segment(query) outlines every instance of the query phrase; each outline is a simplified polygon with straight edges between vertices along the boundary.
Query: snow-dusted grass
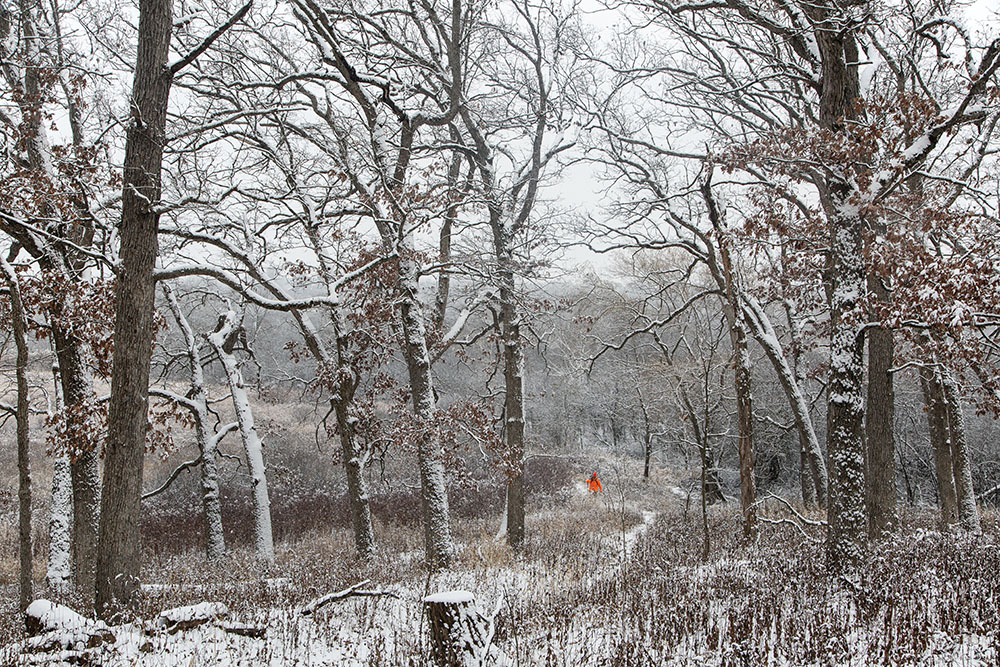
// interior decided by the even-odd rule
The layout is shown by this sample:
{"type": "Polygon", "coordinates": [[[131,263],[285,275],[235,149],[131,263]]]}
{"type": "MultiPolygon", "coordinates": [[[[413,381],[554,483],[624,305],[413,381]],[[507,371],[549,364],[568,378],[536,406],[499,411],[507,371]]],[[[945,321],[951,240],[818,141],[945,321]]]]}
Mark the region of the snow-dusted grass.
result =
{"type": "MultiPolygon", "coordinates": [[[[757,544],[744,544],[733,506],[711,507],[712,554],[703,562],[699,515],[671,490],[678,481],[660,473],[652,482],[604,475],[605,493],[594,497],[581,487],[588,471],[575,469],[561,490],[532,505],[524,554],[515,555],[494,538],[499,518],[494,512],[456,522],[455,533],[461,549],[454,569],[429,576],[422,566],[422,536],[419,526],[384,519],[376,525],[381,550],[373,562],[364,565],[351,559],[352,541],[348,530],[314,530],[277,544],[275,566],[264,572],[248,549],[236,550],[218,564],[206,564],[199,549],[153,557],[145,566],[146,595],[141,616],[151,620],[163,609],[207,601],[223,603],[231,610],[231,621],[267,627],[265,639],[233,635],[212,624],[174,635],[145,636],[137,625],[116,628],[118,643],[95,656],[97,664],[189,665],[194,655],[198,664],[425,665],[427,628],[419,601],[428,594],[457,589],[471,591],[484,614],[497,610],[495,642],[514,665],[994,665],[1000,663],[1000,554],[996,514],[984,514],[984,535],[976,539],[935,533],[930,512],[909,513],[902,535],[872,549],[857,582],[843,583],[827,577],[821,535],[812,527],[808,537],[788,526],[765,526],[757,544]],[[337,600],[308,617],[296,612],[307,601],[371,578],[365,588],[390,592],[394,595],[337,600]]],[[[13,658],[16,621],[4,619],[0,665],[13,658]]],[[[4,609],[12,608],[13,579],[4,579],[4,609]]]]}

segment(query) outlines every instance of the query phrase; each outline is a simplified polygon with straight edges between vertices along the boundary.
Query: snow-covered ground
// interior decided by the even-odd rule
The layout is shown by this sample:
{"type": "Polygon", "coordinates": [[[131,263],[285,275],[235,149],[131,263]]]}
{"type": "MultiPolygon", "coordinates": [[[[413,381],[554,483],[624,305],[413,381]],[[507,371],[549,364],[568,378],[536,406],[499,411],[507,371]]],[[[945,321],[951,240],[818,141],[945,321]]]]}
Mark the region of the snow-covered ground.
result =
{"type": "MultiPolygon", "coordinates": [[[[194,577],[147,582],[143,591],[155,601],[203,601],[159,617],[153,611],[145,621],[110,627],[114,640],[85,652],[92,664],[168,666],[213,665],[427,665],[429,629],[422,601],[429,595],[473,597],[480,614],[494,620],[492,665],[865,665],[869,664],[991,666],[1000,664],[996,603],[1000,596],[994,571],[995,536],[967,541],[918,530],[872,562],[865,595],[832,583],[822,572],[822,548],[785,527],[767,527],[757,545],[743,545],[731,507],[711,508],[712,554],[703,563],[700,516],[684,515],[685,500],[674,479],[655,484],[633,481],[626,493],[605,481],[605,494],[595,495],[573,486],[561,503],[528,515],[529,544],[519,557],[495,539],[492,521],[467,541],[454,569],[428,577],[411,546],[396,552],[400,576],[383,567],[346,582],[312,579],[289,567],[226,589],[194,577]],[[262,593],[269,602],[242,603],[262,593]],[[326,604],[310,607],[309,601],[328,599],[326,604]],[[201,624],[187,623],[194,617],[209,619],[201,624]]],[[[57,664],[81,656],[71,633],[61,650],[31,653],[36,638],[0,647],[0,664],[57,664]]],[[[84,622],[72,616],[74,628],[84,622]]]]}

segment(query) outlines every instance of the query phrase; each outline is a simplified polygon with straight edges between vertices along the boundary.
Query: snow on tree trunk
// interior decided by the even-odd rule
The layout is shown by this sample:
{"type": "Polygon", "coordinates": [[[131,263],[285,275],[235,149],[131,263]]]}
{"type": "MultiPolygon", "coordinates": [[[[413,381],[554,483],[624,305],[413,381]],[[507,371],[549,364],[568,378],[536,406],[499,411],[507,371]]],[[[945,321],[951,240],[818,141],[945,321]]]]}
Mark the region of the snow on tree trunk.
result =
{"type": "Polygon", "coordinates": [[[50,589],[58,595],[65,595],[69,590],[72,574],[71,545],[71,529],[73,508],[70,463],[68,457],[57,454],[53,460],[52,491],[49,526],[49,542],[46,577],[46,581],[50,589]]]}
{"type": "Polygon", "coordinates": [[[863,341],[859,303],[863,295],[864,286],[861,241],[862,223],[860,217],[846,212],[846,202],[837,202],[839,209],[831,222],[833,229],[832,250],[834,258],[829,394],[828,398],[829,424],[828,445],[832,469],[827,546],[829,560],[835,569],[850,568],[860,563],[867,522],[865,509],[864,444],[862,433],[863,409],[863,341]]]}
{"type": "Polygon", "coordinates": [[[834,569],[845,569],[860,565],[864,538],[867,531],[867,518],[865,510],[864,443],[862,431],[863,413],[863,354],[862,315],[859,304],[864,288],[861,240],[862,225],[860,217],[842,211],[833,221],[833,251],[835,258],[830,365],[830,390],[828,400],[830,430],[828,444],[832,469],[830,491],[827,548],[829,560],[834,569]]]}
{"type": "Polygon", "coordinates": [[[973,485],[960,392],[954,376],[946,370],[941,371],[947,415],[951,455],[959,521],[964,529],[974,533],[981,532],[980,520],[973,485]]]}
{"type": "Polygon", "coordinates": [[[19,610],[27,609],[33,597],[31,510],[31,485],[29,451],[29,400],[28,371],[29,355],[27,339],[27,322],[20,291],[18,277],[10,264],[0,255],[0,268],[8,285],[12,325],[16,349],[16,365],[15,369],[17,390],[16,411],[16,431],[18,478],[18,519],[19,559],[19,610]]]}
{"type": "MultiPolygon", "coordinates": [[[[874,538],[896,529],[898,522],[893,424],[894,420],[894,397],[892,368],[894,356],[893,331],[887,327],[877,326],[870,329],[867,334],[868,350],[868,374],[867,403],[865,417],[865,432],[867,447],[866,472],[866,498],[869,521],[869,534],[874,538]]],[[[890,294],[880,276],[869,276],[869,288],[874,298],[884,302],[890,300],[890,294]]]]}
{"type": "Polygon", "coordinates": [[[825,459],[811,419],[808,402],[801,389],[801,380],[797,375],[786,356],[768,317],[759,303],[749,297],[746,301],[749,316],[745,319],[750,325],[755,339],[761,346],[773,367],[791,408],[802,453],[812,486],[809,491],[803,490],[804,503],[809,498],[815,498],[820,507],[825,507],[827,502],[828,482],[828,473],[825,459]]]}
{"type": "Polygon", "coordinates": [[[422,312],[418,298],[418,266],[414,260],[405,255],[400,259],[398,283],[401,293],[397,306],[403,339],[403,345],[415,415],[428,428],[421,434],[417,447],[418,465],[421,478],[422,505],[424,518],[425,549],[427,563],[430,568],[444,568],[449,566],[455,554],[455,547],[450,528],[450,517],[444,465],[441,454],[441,445],[432,428],[435,406],[434,391],[422,312]]]}
{"type": "MultiPolygon", "coordinates": [[[[364,474],[365,463],[364,456],[358,449],[355,436],[354,419],[349,412],[348,406],[350,398],[340,396],[331,399],[336,415],[348,485],[348,491],[351,509],[356,551],[360,559],[370,559],[375,553],[375,540],[366,481],[364,474]]],[[[340,373],[350,373],[349,369],[342,369],[340,373]]],[[[345,391],[346,387],[342,386],[341,391],[345,391]]]]}
{"type": "Polygon", "coordinates": [[[958,522],[958,514],[951,458],[951,449],[948,435],[947,412],[940,376],[936,369],[923,365],[920,370],[921,385],[926,407],[929,434],[933,452],[938,495],[941,510],[939,526],[942,530],[958,522]]]}
{"type": "MultiPolygon", "coordinates": [[[[53,466],[49,528],[49,547],[47,563],[46,581],[51,591],[60,596],[68,593],[72,582],[72,555],[71,548],[73,512],[73,500],[70,461],[66,454],[56,453],[53,457],[53,466]]],[[[63,409],[58,362],[52,365],[53,385],[53,415],[61,414],[63,409]]]]}
{"type": "MultiPolygon", "coordinates": [[[[863,436],[864,393],[863,326],[866,318],[861,306],[866,288],[863,240],[864,221],[856,201],[857,191],[853,165],[829,164],[821,193],[821,201],[830,225],[830,264],[831,328],[828,406],[828,445],[831,467],[828,513],[827,554],[830,567],[835,571],[846,572],[860,566],[868,524],[865,508],[864,441],[863,436]]],[[[850,142],[850,122],[857,114],[856,102],[861,95],[857,68],[858,52],[850,17],[837,3],[821,2],[808,7],[821,57],[822,90],[819,102],[820,127],[850,142]]]]}
{"type": "Polygon", "coordinates": [[[96,402],[94,384],[87,357],[88,347],[60,326],[58,317],[54,317],[53,338],[59,369],[67,432],[72,436],[66,444],[69,451],[73,502],[73,537],[72,544],[74,579],[77,591],[88,597],[92,594],[95,582],[96,555],[99,521],[100,488],[99,456],[90,433],[98,427],[92,420],[91,412],[96,402]]]}
{"type": "MultiPolygon", "coordinates": [[[[222,519],[220,491],[218,477],[218,438],[209,436],[205,431],[204,422],[199,420],[201,425],[196,424],[196,430],[200,431],[197,435],[200,445],[202,457],[201,478],[201,485],[206,557],[211,560],[218,559],[224,555],[226,549],[222,519]]],[[[207,411],[203,418],[208,418],[207,411]]]]}
{"type": "Polygon", "coordinates": [[[237,361],[232,352],[234,340],[238,333],[242,316],[231,309],[224,316],[217,330],[208,336],[208,340],[216,351],[223,366],[230,389],[232,402],[239,427],[250,474],[254,507],[255,547],[257,555],[267,563],[273,563],[274,553],[269,496],[263,453],[263,444],[256,431],[251,406],[237,361]]]}
{"type": "Polygon", "coordinates": [[[225,541],[222,521],[220,492],[218,478],[218,443],[224,432],[216,436],[208,432],[209,417],[208,400],[199,347],[193,332],[170,285],[164,285],[163,290],[175,319],[183,335],[190,374],[189,408],[194,419],[196,440],[201,456],[201,485],[205,548],[208,559],[219,559],[225,554],[225,541]]]}

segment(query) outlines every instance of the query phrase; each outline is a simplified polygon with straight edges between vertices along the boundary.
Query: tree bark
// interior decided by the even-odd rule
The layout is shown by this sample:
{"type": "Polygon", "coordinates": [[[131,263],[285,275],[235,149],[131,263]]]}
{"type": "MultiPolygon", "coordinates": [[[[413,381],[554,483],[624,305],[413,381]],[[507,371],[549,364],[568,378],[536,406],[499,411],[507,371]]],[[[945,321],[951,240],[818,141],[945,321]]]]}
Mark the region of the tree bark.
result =
{"type": "Polygon", "coordinates": [[[258,557],[269,564],[274,562],[274,551],[268,486],[263,454],[264,446],[256,431],[250,402],[244,384],[242,374],[232,353],[234,337],[238,335],[242,315],[230,309],[223,317],[218,329],[208,337],[223,366],[229,386],[234,410],[241,435],[251,480],[251,487],[254,506],[255,550],[258,557]]]}
{"type": "MultiPolygon", "coordinates": [[[[849,165],[833,165],[821,190],[821,199],[830,224],[831,236],[830,256],[831,322],[828,449],[832,468],[828,517],[827,550],[828,563],[834,572],[852,571],[861,563],[867,528],[865,497],[863,418],[864,341],[863,326],[865,318],[861,305],[866,286],[863,246],[864,221],[856,204],[852,201],[854,176],[849,165]]],[[[822,3],[804,7],[812,19],[821,59],[820,127],[848,140],[851,133],[846,122],[857,116],[855,105],[860,93],[857,65],[858,53],[849,19],[837,5],[822,3]]]]}
{"type": "Polygon", "coordinates": [[[417,446],[418,463],[421,479],[422,504],[424,517],[425,551],[428,568],[437,569],[447,568],[454,558],[455,547],[450,528],[450,517],[444,465],[440,453],[441,444],[431,430],[435,407],[435,398],[426,338],[426,332],[418,296],[418,266],[412,258],[405,256],[399,259],[399,275],[397,284],[401,292],[397,307],[403,338],[403,347],[415,415],[428,431],[421,434],[417,446]]]}
{"type": "Polygon", "coordinates": [[[954,377],[949,371],[942,369],[941,373],[947,416],[951,456],[959,522],[965,530],[975,533],[981,532],[980,520],[973,486],[964,419],[958,385],[954,377]]]}
{"type": "Polygon", "coordinates": [[[507,483],[507,540],[510,547],[518,548],[524,543],[525,527],[524,459],[525,453],[524,439],[525,431],[524,398],[524,355],[516,304],[513,294],[513,271],[503,274],[504,285],[501,289],[501,325],[503,334],[504,354],[505,397],[504,405],[505,417],[504,429],[505,447],[511,460],[517,466],[507,483]]]}
{"type": "Polygon", "coordinates": [[[731,238],[724,226],[721,213],[718,209],[711,191],[710,173],[702,184],[701,189],[715,233],[724,279],[726,304],[724,309],[727,320],[734,356],[734,383],[737,406],[738,448],[740,465],[741,505],[744,538],[755,538],[758,528],[756,505],[756,493],[753,416],[751,382],[751,361],[749,352],[746,319],[741,300],[741,292],[731,255],[731,238]]]}
{"type": "MultiPolygon", "coordinates": [[[[894,357],[893,331],[887,327],[877,326],[869,329],[867,334],[868,352],[868,382],[865,421],[865,438],[867,445],[867,460],[866,495],[869,524],[869,535],[874,538],[895,530],[898,525],[897,498],[895,471],[895,455],[893,425],[894,421],[894,397],[892,368],[894,357]]],[[[869,276],[868,285],[872,296],[879,301],[889,301],[890,293],[879,276],[869,276]]]]}
{"type": "Polygon", "coordinates": [[[99,454],[87,438],[89,433],[96,425],[91,423],[91,412],[96,404],[92,375],[85,356],[86,344],[67,332],[57,313],[53,318],[53,339],[59,370],[67,432],[76,436],[68,442],[73,504],[73,535],[72,546],[74,581],[78,594],[89,600],[94,593],[101,489],[99,454]]]}
{"type": "Polygon", "coordinates": [[[53,461],[52,496],[49,526],[49,545],[46,576],[46,581],[50,589],[57,597],[68,593],[72,576],[71,543],[71,530],[73,509],[70,464],[66,456],[57,454],[53,461]]]}
{"type": "Polygon", "coordinates": [[[18,477],[18,527],[19,549],[19,610],[23,612],[31,602],[33,597],[31,513],[31,482],[29,452],[29,391],[27,375],[29,361],[27,339],[27,322],[17,275],[7,260],[0,256],[0,265],[9,288],[12,326],[16,349],[16,380],[17,390],[16,413],[16,430],[18,477]]]}
{"type": "Polygon", "coordinates": [[[958,513],[951,457],[951,448],[948,435],[947,412],[943,388],[938,369],[923,365],[920,370],[921,385],[926,407],[929,434],[934,457],[938,496],[941,510],[939,525],[942,530],[958,522],[958,513]]]}
{"type": "Polygon", "coordinates": [[[161,170],[167,110],[172,74],[167,62],[172,28],[171,0],[140,0],[137,57],[130,104],[123,172],[122,211],[120,226],[120,267],[115,289],[115,323],[108,438],[106,448],[97,563],[96,604],[99,615],[106,620],[134,604],[139,582],[141,502],[143,462],[147,426],[149,374],[154,330],[153,319],[155,292],[153,273],[158,247],[159,213],[155,210],[161,197],[161,170]]]}

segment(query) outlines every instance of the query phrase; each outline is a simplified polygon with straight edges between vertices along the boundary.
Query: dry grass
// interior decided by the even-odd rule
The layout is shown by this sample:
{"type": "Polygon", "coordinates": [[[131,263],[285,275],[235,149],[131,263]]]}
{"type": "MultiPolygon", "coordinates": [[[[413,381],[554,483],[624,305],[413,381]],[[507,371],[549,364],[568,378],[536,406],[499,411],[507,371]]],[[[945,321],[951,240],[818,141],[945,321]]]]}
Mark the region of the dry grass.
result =
{"type": "MultiPolygon", "coordinates": [[[[275,660],[274,652],[320,640],[348,642],[358,633],[371,643],[360,654],[370,665],[394,665],[425,654],[419,600],[425,591],[467,587],[488,607],[501,600],[497,637],[506,652],[520,665],[996,664],[1000,657],[997,630],[1000,625],[1000,556],[997,514],[984,515],[984,536],[973,538],[935,533],[931,511],[907,512],[905,525],[894,540],[874,545],[856,583],[844,583],[826,574],[820,533],[811,527],[807,536],[787,526],[765,526],[760,540],[750,545],[740,539],[733,505],[712,508],[709,516],[713,547],[708,563],[701,560],[700,518],[668,489],[676,482],[661,472],[651,483],[617,474],[606,460],[605,493],[597,498],[581,491],[588,469],[565,460],[534,471],[544,480],[533,495],[526,547],[517,554],[495,538],[499,517],[490,489],[459,501],[455,532],[462,546],[454,569],[431,576],[422,567],[422,529],[408,518],[376,511],[380,553],[370,564],[354,561],[350,531],[334,522],[289,535],[279,545],[275,566],[265,573],[245,547],[236,547],[221,563],[207,564],[196,546],[149,552],[143,580],[159,585],[145,595],[142,612],[147,617],[167,607],[207,600],[224,602],[241,618],[269,623],[271,636],[282,639],[258,657],[275,660]],[[333,606],[320,614],[323,636],[306,635],[290,614],[274,615],[271,609],[292,609],[314,597],[369,578],[379,587],[398,592],[402,601],[364,600],[333,606]],[[645,533],[639,533],[646,509],[657,514],[645,533]],[[335,629],[348,627],[358,632],[340,636],[335,629]],[[623,558],[623,540],[630,546],[623,558]]],[[[12,534],[0,523],[2,605],[13,609],[14,567],[12,534]]],[[[20,632],[15,615],[4,613],[0,622],[0,646],[20,632]]],[[[14,506],[8,499],[0,508],[8,517],[14,506]]]]}

